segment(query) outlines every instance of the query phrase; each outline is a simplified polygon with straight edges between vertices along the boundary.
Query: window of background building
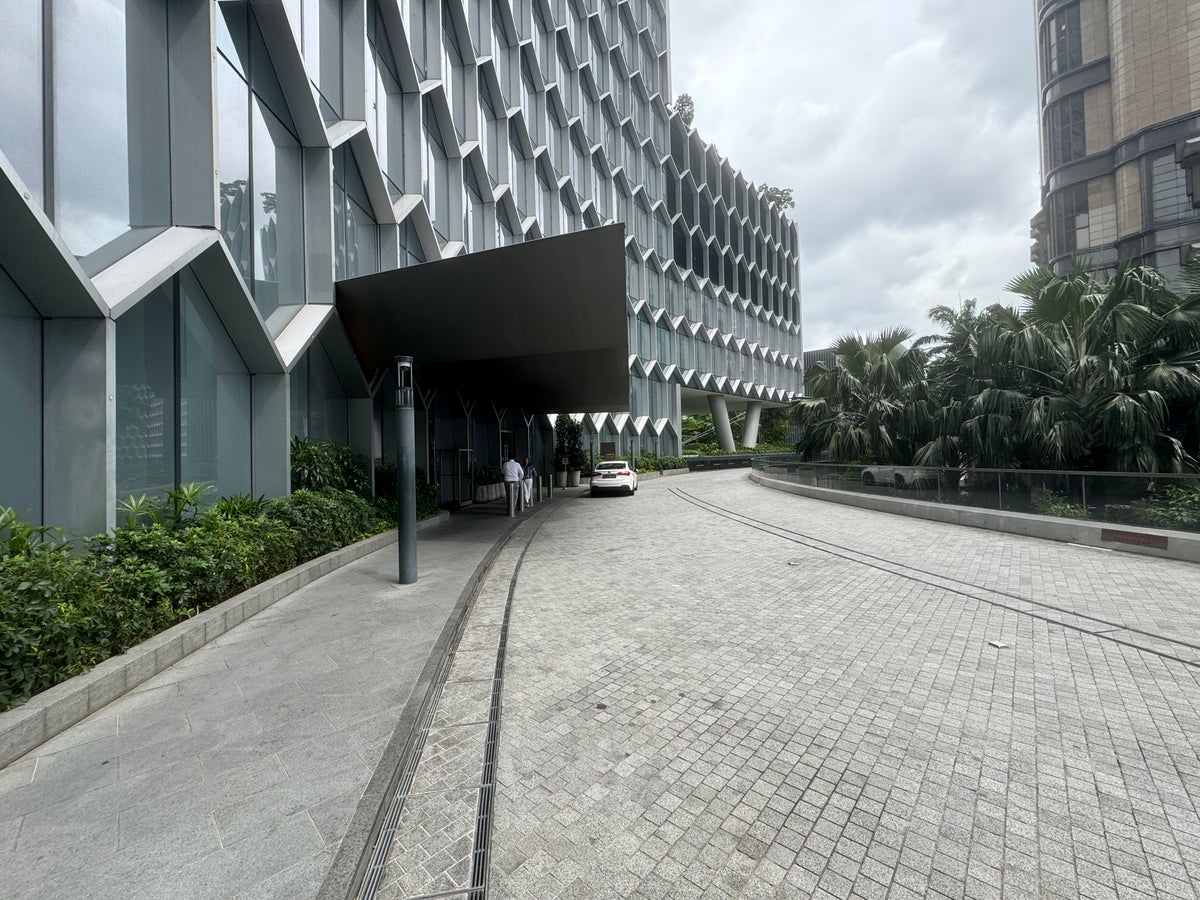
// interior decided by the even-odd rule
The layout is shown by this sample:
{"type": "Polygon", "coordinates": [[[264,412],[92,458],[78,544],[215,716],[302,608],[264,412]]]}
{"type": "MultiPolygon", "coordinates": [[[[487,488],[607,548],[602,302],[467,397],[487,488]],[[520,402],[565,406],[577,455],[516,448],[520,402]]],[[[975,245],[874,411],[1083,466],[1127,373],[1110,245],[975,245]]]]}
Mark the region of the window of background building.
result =
{"type": "Polygon", "coordinates": [[[1061,257],[1089,247],[1089,214],[1087,184],[1077,184],[1051,195],[1052,241],[1051,249],[1053,257],[1061,257]]]}
{"type": "Polygon", "coordinates": [[[1082,66],[1082,49],[1079,4],[1075,3],[1055,12],[1048,18],[1043,27],[1043,45],[1045,57],[1045,72],[1047,82],[1082,66]]]}
{"type": "Polygon", "coordinates": [[[1150,177],[1146,180],[1149,190],[1150,226],[1155,227],[1168,226],[1195,219],[1196,213],[1187,194],[1186,175],[1184,170],[1176,161],[1174,149],[1149,158],[1146,162],[1150,177]]]}
{"type": "Polygon", "coordinates": [[[1047,111],[1045,128],[1050,168],[1055,168],[1066,163],[1083,158],[1086,154],[1086,134],[1084,108],[1084,97],[1082,93],[1074,93],[1053,104],[1047,111]]]}

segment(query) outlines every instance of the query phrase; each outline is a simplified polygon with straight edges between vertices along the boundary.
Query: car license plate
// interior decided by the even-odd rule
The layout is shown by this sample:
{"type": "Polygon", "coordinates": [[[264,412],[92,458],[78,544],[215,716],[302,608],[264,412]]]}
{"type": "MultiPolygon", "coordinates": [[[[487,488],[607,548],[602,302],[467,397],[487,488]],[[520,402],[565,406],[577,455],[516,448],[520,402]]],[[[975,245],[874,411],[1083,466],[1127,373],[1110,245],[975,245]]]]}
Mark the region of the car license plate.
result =
{"type": "Polygon", "coordinates": [[[602,476],[605,479],[612,479],[616,477],[616,475],[611,473],[607,473],[602,476]]]}

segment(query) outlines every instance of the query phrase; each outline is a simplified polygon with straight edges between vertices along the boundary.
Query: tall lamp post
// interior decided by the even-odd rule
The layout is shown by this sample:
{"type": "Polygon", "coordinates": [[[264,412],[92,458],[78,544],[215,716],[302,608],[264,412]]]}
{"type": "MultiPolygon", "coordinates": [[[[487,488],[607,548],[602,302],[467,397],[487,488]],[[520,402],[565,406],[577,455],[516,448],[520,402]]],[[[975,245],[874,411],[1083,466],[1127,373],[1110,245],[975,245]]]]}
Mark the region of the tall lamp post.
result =
{"type": "Polygon", "coordinates": [[[399,579],[399,584],[411,584],[417,581],[415,453],[414,418],[413,359],[409,356],[395,356],[397,387],[396,399],[397,429],[396,466],[399,579]]]}

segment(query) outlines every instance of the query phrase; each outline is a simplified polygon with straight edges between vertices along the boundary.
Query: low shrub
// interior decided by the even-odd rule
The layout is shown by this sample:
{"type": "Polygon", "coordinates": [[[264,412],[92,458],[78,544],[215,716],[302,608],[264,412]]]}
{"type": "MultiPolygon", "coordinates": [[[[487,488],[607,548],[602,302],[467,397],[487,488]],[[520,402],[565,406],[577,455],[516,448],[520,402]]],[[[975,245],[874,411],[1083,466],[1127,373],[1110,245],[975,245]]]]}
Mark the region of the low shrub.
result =
{"type": "Polygon", "coordinates": [[[1041,515],[1080,520],[1090,519],[1095,508],[1071,503],[1065,495],[1052,491],[1045,490],[1034,492],[1030,499],[1034,512],[1041,515]]]}
{"type": "Polygon", "coordinates": [[[687,462],[682,456],[663,456],[658,458],[660,470],[680,469],[687,468],[687,462]]]}
{"type": "Polygon", "coordinates": [[[353,492],[328,489],[313,491],[301,489],[293,492],[290,496],[278,498],[269,502],[265,515],[292,530],[296,536],[295,548],[298,562],[303,562],[332,551],[368,536],[378,530],[372,527],[377,520],[376,512],[367,501],[353,492]]]}
{"type": "Polygon", "coordinates": [[[371,497],[369,472],[365,458],[348,447],[332,442],[293,436],[290,449],[292,490],[316,490],[327,489],[351,491],[363,497],[371,497]]]}
{"type": "Polygon", "coordinates": [[[84,552],[74,552],[57,531],[21,523],[11,510],[0,508],[0,711],[25,701],[29,696],[81,672],[188,617],[298,564],[356,541],[388,527],[369,502],[350,489],[297,490],[291,496],[270,501],[243,496],[218,500],[208,511],[199,511],[200,490],[190,485],[156,500],[129,498],[125,527],[84,540],[84,552]]]}
{"type": "Polygon", "coordinates": [[[1146,524],[1151,526],[1172,529],[1193,529],[1200,528],[1200,486],[1188,487],[1171,486],[1155,490],[1147,499],[1145,508],[1140,513],[1141,520],[1146,524]]]}

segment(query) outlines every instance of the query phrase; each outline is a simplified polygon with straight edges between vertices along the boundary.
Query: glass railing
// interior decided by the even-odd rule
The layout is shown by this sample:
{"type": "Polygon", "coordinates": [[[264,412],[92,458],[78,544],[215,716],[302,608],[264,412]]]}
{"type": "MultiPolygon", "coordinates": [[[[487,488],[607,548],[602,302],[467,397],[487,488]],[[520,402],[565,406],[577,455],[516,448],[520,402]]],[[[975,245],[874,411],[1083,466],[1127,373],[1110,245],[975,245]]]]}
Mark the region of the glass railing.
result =
{"type": "Polygon", "coordinates": [[[1132,473],[1049,470],[860,465],[800,461],[795,455],[755,457],[751,466],[769,477],[793,483],[850,492],[1121,525],[1200,532],[1200,474],[1132,473]]]}

